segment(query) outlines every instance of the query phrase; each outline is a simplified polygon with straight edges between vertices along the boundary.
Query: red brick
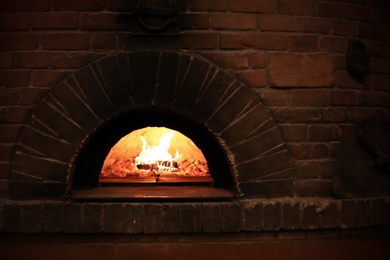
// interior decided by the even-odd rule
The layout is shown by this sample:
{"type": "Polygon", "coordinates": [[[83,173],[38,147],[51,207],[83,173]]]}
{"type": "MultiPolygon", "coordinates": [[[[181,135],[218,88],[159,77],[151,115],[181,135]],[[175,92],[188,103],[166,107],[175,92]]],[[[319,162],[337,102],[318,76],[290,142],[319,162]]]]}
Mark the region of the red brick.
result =
{"type": "Polygon", "coordinates": [[[329,99],[330,105],[341,106],[354,106],[358,104],[358,101],[357,96],[355,91],[347,91],[335,90],[330,92],[330,97],[329,95],[330,101],[329,99]]]}
{"type": "Polygon", "coordinates": [[[190,3],[190,10],[193,11],[226,11],[226,1],[224,0],[216,0],[212,1],[206,0],[191,0],[190,3]]]}
{"type": "Polygon", "coordinates": [[[318,178],[320,174],[320,165],[318,160],[297,160],[294,165],[294,169],[295,177],[299,178],[300,179],[307,179],[318,178]]]}
{"type": "Polygon", "coordinates": [[[341,17],[343,8],[341,4],[333,3],[317,3],[318,16],[323,17],[335,18],[339,18],[341,17]]]}
{"type": "Polygon", "coordinates": [[[368,38],[378,40],[387,41],[388,39],[388,28],[385,28],[379,25],[377,25],[366,23],[359,23],[358,34],[358,36],[364,38],[368,38]]]}
{"type": "Polygon", "coordinates": [[[327,103],[327,91],[325,90],[321,90],[317,89],[313,90],[309,89],[293,89],[295,90],[291,90],[291,105],[294,106],[325,106],[327,103]]]}
{"type": "Polygon", "coordinates": [[[335,107],[337,108],[323,108],[321,111],[321,115],[323,122],[348,122],[349,118],[347,109],[345,108],[341,108],[335,107]]]}
{"type": "Polygon", "coordinates": [[[42,47],[43,49],[56,50],[61,49],[70,50],[85,49],[89,49],[90,42],[90,38],[89,34],[81,33],[54,33],[50,34],[43,34],[41,39],[42,47]]]}
{"type": "Polygon", "coordinates": [[[327,180],[298,180],[294,181],[294,190],[296,195],[300,197],[331,197],[332,195],[333,185],[331,181],[327,180]]]}
{"type": "Polygon", "coordinates": [[[32,106],[36,104],[37,104],[38,101],[41,100],[44,95],[48,90],[44,88],[40,87],[36,88],[32,87],[27,87],[29,88],[24,88],[20,89],[19,94],[19,105],[24,106],[32,106]]]}
{"type": "Polygon", "coordinates": [[[270,85],[277,87],[290,87],[294,86],[307,87],[329,87],[334,85],[333,64],[332,58],[330,56],[321,54],[303,54],[281,53],[269,53],[269,69],[270,85]]]}
{"type": "Polygon", "coordinates": [[[329,149],[327,145],[326,144],[318,143],[288,143],[288,148],[290,152],[292,157],[300,159],[314,159],[327,158],[329,155],[329,149]]]}
{"type": "Polygon", "coordinates": [[[2,124],[4,125],[0,125],[0,142],[15,142],[18,138],[20,130],[21,132],[22,126],[18,125],[13,125],[7,124],[9,125],[2,124]]]}
{"type": "Polygon", "coordinates": [[[27,12],[36,12],[49,11],[51,7],[51,0],[30,0],[28,1],[21,1],[19,2],[18,11],[27,12]]]}
{"type": "Polygon", "coordinates": [[[357,36],[358,28],[358,23],[354,21],[337,19],[335,20],[333,20],[332,27],[332,29],[335,35],[350,36],[357,36]]]}
{"type": "Polygon", "coordinates": [[[355,20],[370,22],[375,22],[376,20],[376,9],[365,6],[351,5],[347,4],[343,6],[343,18],[355,20]]]}
{"type": "Polygon", "coordinates": [[[265,53],[257,52],[250,54],[250,64],[252,68],[264,68],[266,65],[265,53]]]}
{"type": "Polygon", "coordinates": [[[210,18],[209,14],[188,13],[182,13],[184,14],[180,14],[179,21],[180,19],[179,27],[180,25],[180,29],[185,29],[183,30],[190,29],[206,29],[210,28],[210,18]]]}
{"type": "Polygon", "coordinates": [[[0,145],[0,161],[6,161],[10,162],[13,154],[14,147],[11,145],[4,144],[0,145]]]}
{"type": "Polygon", "coordinates": [[[32,85],[37,87],[39,86],[43,86],[52,87],[58,83],[64,77],[66,73],[65,72],[48,70],[36,70],[38,71],[33,71],[32,76],[32,85]]]}
{"type": "Polygon", "coordinates": [[[36,34],[31,34],[27,33],[23,34],[7,34],[3,33],[5,34],[0,34],[0,50],[31,50],[35,49],[38,45],[38,35],[36,34]]]}
{"type": "MultiPolygon", "coordinates": [[[[14,105],[18,105],[19,91],[18,89],[10,88],[0,87],[0,104],[2,104],[2,106],[14,105]]],[[[0,115],[1,115],[0,119],[4,121],[1,122],[4,122],[5,120],[5,114],[6,110],[4,108],[3,111],[0,109],[0,115]]]]}
{"type": "Polygon", "coordinates": [[[345,71],[338,71],[336,74],[336,80],[337,84],[336,84],[339,88],[350,89],[361,89],[366,88],[365,83],[360,82],[353,79],[351,75],[350,75],[345,71]]]}
{"type": "Polygon", "coordinates": [[[54,52],[49,55],[51,68],[61,69],[65,69],[64,68],[70,69],[79,68],[91,62],[101,56],[101,54],[92,53],[80,52],[75,53],[67,52],[54,52]]]}
{"type": "Polygon", "coordinates": [[[211,22],[212,28],[217,29],[225,29],[246,30],[252,30],[256,29],[256,21],[257,23],[256,15],[252,14],[239,14],[229,13],[226,13],[222,14],[213,14],[211,17],[211,22]]]}
{"type": "Polygon", "coordinates": [[[48,60],[48,54],[45,52],[19,52],[15,54],[15,65],[20,68],[43,68],[47,67],[49,63],[48,60]]]}
{"type": "Polygon", "coordinates": [[[15,124],[23,124],[31,114],[31,110],[30,108],[20,107],[9,107],[7,108],[6,123],[15,124]]]}
{"type": "Polygon", "coordinates": [[[221,33],[220,38],[220,47],[223,49],[243,49],[247,48],[275,50],[282,50],[286,48],[286,40],[285,36],[270,34],[271,35],[266,34],[250,33],[221,33]]]}
{"type": "Polygon", "coordinates": [[[374,74],[374,73],[383,74],[390,74],[390,59],[373,57],[370,60],[370,72],[374,74]]]}
{"type": "Polygon", "coordinates": [[[312,122],[312,123],[321,121],[320,120],[320,110],[317,108],[313,108],[309,107],[305,108],[300,108],[302,107],[296,108],[283,107],[281,108],[270,108],[272,114],[274,119],[276,122],[285,123],[305,123],[312,122]]]}
{"type": "Polygon", "coordinates": [[[385,26],[390,27],[390,18],[389,20],[390,15],[390,11],[388,10],[379,10],[377,15],[378,19],[378,24],[385,26]]]}
{"type": "Polygon", "coordinates": [[[0,13],[12,13],[16,12],[16,11],[18,7],[19,1],[0,1],[0,13]]]}
{"type": "Polygon", "coordinates": [[[9,87],[20,87],[27,86],[29,85],[30,73],[28,70],[3,70],[3,82],[4,86],[9,87]]]}
{"type": "Polygon", "coordinates": [[[261,89],[260,93],[260,97],[261,97],[263,103],[268,106],[285,106],[289,105],[289,93],[286,91],[284,91],[276,89],[261,89]]]}
{"type": "Polygon", "coordinates": [[[265,70],[245,70],[247,71],[237,72],[236,75],[250,86],[253,87],[262,87],[267,85],[265,70]]]}
{"type": "Polygon", "coordinates": [[[0,68],[3,69],[11,67],[13,64],[13,53],[9,52],[0,52],[0,68]]]}
{"type": "Polygon", "coordinates": [[[282,134],[286,141],[305,141],[307,136],[307,126],[303,124],[289,124],[287,125],[280,125],[280,127],[282,134]]]}
{"type": "Polygon", "coordinates": [[[320,45],[319,49],[322,51],[337,52],[345,53],[346,47],[345,37],[335,37],[329,36],[327,37],[321,37],[320,40],[320,45]]]}
{"type": "Polygon", "coordinates": [[[373,109],[371,108],[361,108],[355,107],[357,108],[351,108],[349,113],[350,113],[351,122],[358,123],[363,122],[372,118],[373,113],[373,109]]]}
{"type": "Polygon", "coordinates": [[[76,13],[61,13],[58,12],[54,13],[45,13],[33,14],[31,17],[31,27],[34,29],[73,29],[77,28],[78,18],[78,14],[76,13]]]}
{"type": "Polygon", "coordinates": [[[194,34],[191,34],[189,38],[193,48],[202,49],[213,49],[217,48],[218,44],[218,34],[214,33],[198,33],[194,34]]]}
{"type": "Polygon", "coordinates": [[[228,10],[236,12],[243,12],[264,13],[273,13],[276,9],[276,0],[264,0],[260,1],[256,0],[230,0],[229,3],[228,10]]]}
{"type": "Polygon", "coordinates": [[[288,16],[268,15],[264,15],[260,17],[260,23],[259,27],[261,30],[268,31],[301,31],[302,29],[302,18],[293,16],[288,16]]]}
{"type": "Polygon", "coordinates": [[[105,33],[94,33],[91,38],[92,49],[116,49],[117,44],[118,40],[118,36],[116,33],[112,33],[109,32],[105,33]]]}
{"type": "Polygon", "coordinates": [[[383,57],[390,57],[390,43],[378,42],[376,41],[374,44],[373,50],[373,54],[376,56],[383,57]]]}
{"type": "Polygon", "coordinates": [[[390,101],[389,103],[390,98],[390,94],[389,92],[379,91],[374,91],[376,92],[369,93],[368,101],[368,105],[371,106],[377,107],[390,108],[390,101]]]}
{"type": "Polygon", "coordinates": [[[375,90],[381,90],[390,92],[390,75],[373,75],[372,78],[372,88],[375,90]]]}
{"type": "Polygon", "coordinates": [[[9,15],[1,15],[0,18],[0,30],[3,31],[9,31],[16,30],[14,31],[21,30],[27,30],[29,27],[29,15],[23,14],[11,14],[9,15]]]}
{"type": "Polygon", "coordinates": [[[81,23],[80,27],[83,29],[102,30],[130,30],[132,27],[132,23],[125,19],[119,19],[119,18],[118,14],[114,13],[86,13],[81,15],[81,23]]]}
{"type": "Polygon", "coordinates": [[[226,52],[222,53],[210,52],[202,52],[202,55],[224,68],[228,68],[245,69],[249,67],[249,59],[248,54],[244,53],[232,53],[226,52]]]}
{"type": "Polygon", "coordinates": [[[318,51],[318,38],[317,36],[307,35],[293,35],[288,37],[288,50],[294,52],[313,52],[318,51]]]}
{"type": "Polygon", "coordinates": [[[278,5],[277,12],[280,14],[287,15],[285,14],[294,15],[311,16],[315,14],[316,8],[315,1],[313,0],[279,0],[277,1],[278,5]]]}
{"type": "Polygon", "coordinates": [[[316,18],[303,18],[302,25],[302,30],[303,32],[320,33],[325,34],[329,34],[330,30],[330,22],[328,19],[316,18]]]}
{"type": "Polygon", "coordinates": [[[339,133],[338,128],[334,125],[328,124],[330,125],[327,124],[323,125],[309,125],[308,128],[308,140],[311,141],[330,141],[337,140],[339,137],[339,133]]]}
{"type": "Polygon", "coordinates": [[[54,10],[69,11],[95,11],[102,10],[104,7],[104,1],[100,0],[85,0],[81,1],[77,0],[69,0],[65,1],[59,0],[52,0],[52,2],[54,10]]]}

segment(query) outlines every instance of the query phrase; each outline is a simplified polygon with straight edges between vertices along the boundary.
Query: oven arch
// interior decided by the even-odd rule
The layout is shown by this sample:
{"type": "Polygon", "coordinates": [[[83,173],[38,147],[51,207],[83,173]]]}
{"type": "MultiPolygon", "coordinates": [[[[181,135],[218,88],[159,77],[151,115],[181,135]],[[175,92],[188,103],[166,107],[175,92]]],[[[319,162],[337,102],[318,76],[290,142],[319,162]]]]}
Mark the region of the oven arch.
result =
{"type": "Polygon", "coordinates": [[[243,84],[221,68],[197,54],[180,51],[135,51],[119,53],[105,57],[77,71],[53,88],[34,109],[31,116],[22,130],[13,157],[10,176],[10,194],[12,198],[51,198],[68,197],[72,192],[76,163],[82,151],[94,136],[106,123],[127,113],[137,111],[164,111],[187,118],[204,128],[223,151],[235,189],[245,197],[268,197],[276,189],[282,188],[281,196],[293,196],[292,170],[287,149],[279,130],[256,94],[250,87],[243,84]]]}

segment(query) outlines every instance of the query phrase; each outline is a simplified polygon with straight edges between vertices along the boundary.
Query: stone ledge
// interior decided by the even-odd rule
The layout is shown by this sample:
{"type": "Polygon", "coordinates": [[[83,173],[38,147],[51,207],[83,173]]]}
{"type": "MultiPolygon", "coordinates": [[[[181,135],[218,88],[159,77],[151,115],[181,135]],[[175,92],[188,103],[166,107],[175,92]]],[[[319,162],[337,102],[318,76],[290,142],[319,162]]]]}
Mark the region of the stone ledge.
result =
{"type": "Polygon", "coordinates": [[[114,202],[86,203],[51,201],[22,201],[2,200],[0,207],[0,231],[4,233],[103,233],[120,234],[118,233],[137,234],[147,233],[151,234],[164,233],[169,234],[192,233],[217,233],[275,231],[299,231],[365,228],[386,225],[390,225],[390,197],[375,197],[377,198],[347,199],[339,200],[335,199],[311,198],[288,198],[269,200],[242,200],[223,202],[171,202],[167,203],[149,202],[126,202],[122,203],[114,202]]]}

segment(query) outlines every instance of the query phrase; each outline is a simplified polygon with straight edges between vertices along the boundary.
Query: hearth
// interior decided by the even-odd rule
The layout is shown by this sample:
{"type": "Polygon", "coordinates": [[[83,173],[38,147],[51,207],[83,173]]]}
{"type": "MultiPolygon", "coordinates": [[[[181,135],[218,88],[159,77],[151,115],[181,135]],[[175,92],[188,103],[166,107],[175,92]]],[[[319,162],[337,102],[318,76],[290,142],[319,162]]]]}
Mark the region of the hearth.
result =
{"type": "MultiPolygon", "coordinates": [[[[160,193],[158,197],[204,198],[205,192],[211,198],[230,198],[234,197],[251,198],[293,196],[293,176],[288,153],[278,128],[254,91],[225,71],[199,55],[177,51],[135,51],[116,54],[103,58],[70,75],[50,91],[36,107],[21,134],[14,157],[10,178],[10,195],[16,199],[52,198],[59,199],[130,199],[142,197],[151,198],[156,197],[151,187],[166,190],[166,194],[160,193]],[[117,143],[128,134],[148,128],[166,128],[179,133],[190,139],[204,156],[201,168],[206,172],[205,176],[179,176],[178,171],[185,161],[174,162],[170,178],[158,171],[149,176],[103,176],[106,158],[117,143]],[[118,196],[111,195],[114,188],[118,196]],[[186,195],[183,191],[192,191],[186,195]]],[[[137,169],[135,175],[155,171],[156,163],[133,163],[137,169]]],[[[143,142],[139,138],[137,146],[143,142]]],[[[170,156],[176,157],[174,150],[170,156]]]]}

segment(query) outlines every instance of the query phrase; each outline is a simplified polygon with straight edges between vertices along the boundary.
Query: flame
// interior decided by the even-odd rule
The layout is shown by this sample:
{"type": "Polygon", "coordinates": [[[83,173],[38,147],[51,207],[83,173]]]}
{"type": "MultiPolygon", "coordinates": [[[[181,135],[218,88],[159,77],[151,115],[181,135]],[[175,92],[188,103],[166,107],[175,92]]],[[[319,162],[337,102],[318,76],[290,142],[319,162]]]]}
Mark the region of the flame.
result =
{"type": "Polygon", "coordinates": [[[142,136],[140,136],[143,143],[142,149],[139,155],[135,159],[136,166],[141,165],[146,165],[150,167],[145,170],[148,170],[156,165],[159,172],[163,171],[175,171],[176,169],[174,162],[178,160],[180,156],[179,152],[177,150],[174,158],[168,151],[170,147],[170,143],[174,133],[172,130],[171,132],[164,134],[160,139],[158,145],[154,145],[152,146],[148,144],[146,139],[142,136]]]}

